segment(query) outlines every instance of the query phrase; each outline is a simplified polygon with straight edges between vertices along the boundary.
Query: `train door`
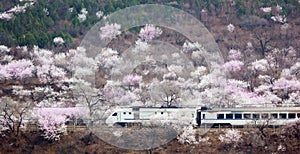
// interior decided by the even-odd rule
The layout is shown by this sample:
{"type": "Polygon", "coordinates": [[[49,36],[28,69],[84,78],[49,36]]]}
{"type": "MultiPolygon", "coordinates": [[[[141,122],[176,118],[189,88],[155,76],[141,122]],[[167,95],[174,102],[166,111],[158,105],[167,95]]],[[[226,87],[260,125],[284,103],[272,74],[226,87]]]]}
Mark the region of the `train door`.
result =
{"type": "Polygon", "coordinates": [[[140,118],[139,109],[141,108],[135,107],[137,108],[133,108],[134,121],[135,120],[141,119],[140,118]]]}
{"type": "Polygon", "coordinates": [[[199,109],[198,111],[197,109],[197,114],[196,121],[198,126],[202,125],[201,124],[201,109],[199,109]]]}

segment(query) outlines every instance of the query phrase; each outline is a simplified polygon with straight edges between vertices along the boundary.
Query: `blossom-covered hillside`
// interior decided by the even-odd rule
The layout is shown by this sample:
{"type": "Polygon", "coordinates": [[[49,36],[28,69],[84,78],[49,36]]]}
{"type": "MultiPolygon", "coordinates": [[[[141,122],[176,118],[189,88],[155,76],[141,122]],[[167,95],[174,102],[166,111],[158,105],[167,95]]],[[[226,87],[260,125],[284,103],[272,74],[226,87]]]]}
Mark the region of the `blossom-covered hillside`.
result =
{"type": "MultiPolygon", "coordinates": [[[[57,142],[72,140],[69,145],[73,148],[77,143],[81,146],[76,149],[78,153],[87,151],[91,144],[95,144],[107,147],[110,152],[122,151],[104,144],[93,136],[78,131],[67,137],[69,126],[84,125],[90,127],[105,123],[106,118],[121,106],[172,107],[197,107],[204,106],[221,108],[236,107],[300,107],[300,1],[296,0],[245,1],[241,0],[218,0],[214,1],[194,0],[151,0],[143,1],[131,0],[127,1],[115,0],[20,0],[16,1],[0,1],[0,139],[17,148],[23,148],[30,154],[35,147],[43,149],[47,147],[62,150],[57,142]],[[220,51],[209,52],[208,46],[215,44],[203,44],[203,42],[193,42],[183,35],[173,29],[157,25],[147,24],[121,31],[124,25],[108,21],[109,14],[130,6],[153,3],[166,5],[186,11],[202,22],[212,35],[220,51]],[[92,26],[100,20],[106,21],[98,30],[97,35],[101,41],[111,40],[106,47],[99,49],[89,45],[79,45],[92,26]],[[29,143],[29,147],[19,146],[23,143],[29,143]],[[211,62],[216,56],[220,60],[211,62]],[[34,125],[34,129],[29,129],[34,125]]],[[[200,130],[193,128],[194,119],[186,119],[183,115],[180,121],[167,125],[178,131],[177,139],[165,147],[165,151],[181,153],[186,152],[193,153],[202,148],[201,144],[209,146],[216,142],[219,150],[207,152],[233,152],[257,148],[257,152],[279,152],[292,151],[298,148],[291,146],[299,133],[299,123],[295,122],[278,129],[279,132],[273,132],[267,128],[268,124],[254,127],[249,134],[243,130],[227,130],[205,136],[198,135],[200,130]],[[173,148],[181,144],[183,149],[173,148]]],[[[12,150],[5,148],[4,153],[17,152],[12,150]]],[[[67,153],[71,151],[54,151],[58,153],[67,153]]],[[[0,147],[6,147],[4,143],[0,147]]]]}

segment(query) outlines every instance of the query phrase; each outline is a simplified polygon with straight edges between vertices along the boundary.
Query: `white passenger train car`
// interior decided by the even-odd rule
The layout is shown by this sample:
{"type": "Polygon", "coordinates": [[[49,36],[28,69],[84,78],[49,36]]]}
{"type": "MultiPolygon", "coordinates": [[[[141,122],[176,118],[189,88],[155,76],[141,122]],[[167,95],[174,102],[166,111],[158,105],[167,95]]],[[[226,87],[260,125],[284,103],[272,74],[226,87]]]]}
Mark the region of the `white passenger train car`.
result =
{"type": "Polygon", "coordinates": [[[278,126],[287,124],[289,122],[293,122],[300,119],[300,107],[262,107],[260,108],[223,108],[207,109],[209,108],[203,109],[198,109],[197,114],[197,123],[202,125],[219,126],[223,126],[225,125],[230,126],[234,126],[257,125],[265,125],[278,126]]]}
{"type": "Polygon", "coordinates": [[[195,108],[190,108],[184,107],[186,108],[176,107],[122,107],[118,109],[108,117],[105,121],[107,125],[111,126],[116,124],[124,126],[124,125],[132,123],[136,123],[144,125],[148,125],[155,120],[162,121],[160,122],[169,121],[173,121],[171,120],[177,121],[181,119],[194,120],[196,119],[197,109],[195,108]]]}

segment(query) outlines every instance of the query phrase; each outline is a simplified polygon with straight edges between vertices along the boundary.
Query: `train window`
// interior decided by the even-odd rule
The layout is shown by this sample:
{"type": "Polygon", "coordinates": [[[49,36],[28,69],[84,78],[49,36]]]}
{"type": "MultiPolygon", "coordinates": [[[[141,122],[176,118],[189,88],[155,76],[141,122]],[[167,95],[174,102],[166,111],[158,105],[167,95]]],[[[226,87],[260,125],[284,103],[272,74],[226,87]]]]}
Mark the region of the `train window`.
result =
{"type": "Polygon", "coordinates": [[[271,118],[276,119],[278,118],[278,114],[276,113],[272,113],[271,116],[271,118]]]}
{"type": "Polygon", "coordinates": [[[217,114],[217,119],[224,119],[224,114],[217,114]]]}
{"type": "Polygon", "coordinates": [[[287,114],[285,113],[279,113],[279,118],[282,119],[286,119],[287,118],[287,114]]]}
{"type": "Polygon", "coordinates": [[[235,119],[242,119],[242,114],[235,114],[235,119]]]}
{"type": "Polygon", "coordinates": [[[163,112],[160,113],[163,114],[163,112]]]}
{"type": "Polygon", "coordinates": [[[268,119],[269,117],[268,113],[262,113],[261,116],[262,119],[268,119]]]}
{"type": "Polygon", "coordinates": [[[123,112],[124,116],[126,113],[127,112],[123,112]]]}
{"type": "Polygon", "coordinates": [[[294,113],[289,113],[288,116],[289,119],[295,119],[296,118],[296,114],[294,113]]]}
{"type": "Polygon", "coordinates": [[[246,113],[245,115],[244,113],[244,119],[251,119],[251,114],[246,113]]]}
{"type": "Polygon", "coordinates": [[[203,119],[205,119],[205,114],[203,114],[203,119]]]}
{"type": "Polygon", "coordinates": [[[259,114],[253,114],[253,119],[259,119],[259,114]]]}
{"type": "Polygon", "coordinates": [[[131,115],[131,112],[129,112],[129,115],[131,115]]]}
{"type": "Polygon", "coordinates": [[[114,112],[112,116],[117,116],[117,115],[116,111],[115,114],[114,112]]]}
{"type": "Polygon", "coordinates": [[[157,114],[157,112],[154,113],[157,114]]]}
{"type": "Polygon", "coordinates": [[[233,114],[226,114],[226,119],[233,119],[233,114]]]}
{"type": "Polygon", "coordinates": [[[300,113],[297,113],[297,117],[300,118],[300,113]]]}

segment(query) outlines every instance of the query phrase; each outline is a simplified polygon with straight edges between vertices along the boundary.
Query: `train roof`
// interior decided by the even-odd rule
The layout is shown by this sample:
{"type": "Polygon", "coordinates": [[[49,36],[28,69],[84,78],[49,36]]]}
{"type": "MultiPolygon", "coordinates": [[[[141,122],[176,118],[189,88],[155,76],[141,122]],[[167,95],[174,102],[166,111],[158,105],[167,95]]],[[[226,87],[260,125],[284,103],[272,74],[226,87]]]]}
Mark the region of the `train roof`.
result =
{"type": "Polygon", "coordinates": [[[181,107],[173,106],[167,107],[163,106],[159,107],[147,106],[121,106],[118,108],[133,108],[146,109],[144,108],[149,109],[196,109],[199,107],[193,106],[186,106],[182,107],[181,105],[181,107]]]}
{"type": "Polygon", "coordinates": [[[230,112],[229,111],[237,112],[241,111],[239,112],[248,112],[246,111],[255,112],[253,111],[261,112],[265,111],[266,112],[270,112],[275,111],[273,112],[280,111],[296,111],[300,112],[300,107],[238,107],[236,108],[215,108],[211,109],[209,108],[205,110],[201,110],[204,111],[219,111],[223,112],[222,111],[226,112],[226,111],[230,112]]]}
{"type": "Polygon", "coordinates": [[[280,111],[296,111],[300,112],[300,107],[245,107],[227,108],[214,108],[204,107],[188,106],[184,106],[178,107],[174,106],[168,107],[163,107],[143,106],[121,106],[118,108],[123,109],[194,109],[210,112],[208,111],[215,112],[219,111],[222,112],[230,112],[228,111],[237,112],[247,112],[247,111],[251,112],[258,111],[256,112],[261,112],[265,111],[266,112],[270,112],[275,111],[273,112],[280,111]]]}

